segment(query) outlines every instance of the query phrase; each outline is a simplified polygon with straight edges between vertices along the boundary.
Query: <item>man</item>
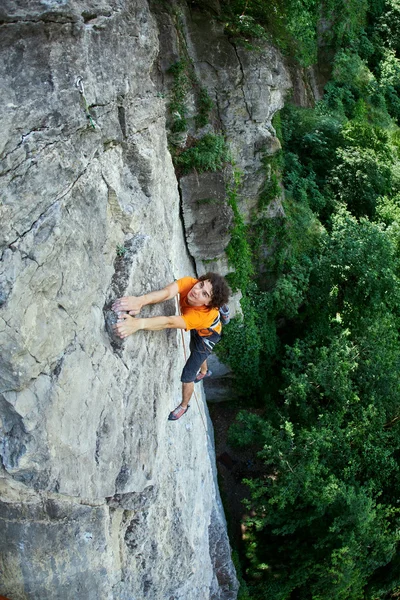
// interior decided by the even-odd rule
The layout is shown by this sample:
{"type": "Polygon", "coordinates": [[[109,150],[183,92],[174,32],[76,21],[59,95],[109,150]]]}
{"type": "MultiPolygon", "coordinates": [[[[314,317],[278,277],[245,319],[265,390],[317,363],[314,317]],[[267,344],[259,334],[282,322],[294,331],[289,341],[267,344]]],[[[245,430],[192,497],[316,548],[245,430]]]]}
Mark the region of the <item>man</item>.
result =
{"type": "Polygon", "coordinates": [[[207,369],[206,360],[221,337],[221,323],[219,309],[229,301],[229,288],[224,278],[217,274],[209,272],[198,279],[186,277],[180,279],[168,285],[161,290],[137,297],[125,297],[118,299],[111,308],[118,313],[118,320],[114,328],[117,334],[123,339],[140,330],[156,331],[170,328],[190,330],[191,334],[190,345],[190,355],[181,374],[182,390],[182,403],[168,416],[169,420],[177,420],[187,412],[194,387],[194,382],[199,381],[211,373],[207,369]],[[174,298],[179,294],[181,316],[163,316],[147,318],[134,318],[145,305],[154,304],[174,298]]]}

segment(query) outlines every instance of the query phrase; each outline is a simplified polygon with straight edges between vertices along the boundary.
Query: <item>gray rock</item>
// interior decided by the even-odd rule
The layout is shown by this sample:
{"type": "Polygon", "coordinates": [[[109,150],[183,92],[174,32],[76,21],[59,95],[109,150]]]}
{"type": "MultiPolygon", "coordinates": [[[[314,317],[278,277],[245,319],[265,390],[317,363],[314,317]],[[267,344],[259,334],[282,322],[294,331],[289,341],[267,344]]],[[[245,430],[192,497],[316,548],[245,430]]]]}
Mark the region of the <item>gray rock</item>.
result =
{"type": "Polygon", "coordinates": [[[230,240],[230,231],[233,224],[233,212],[227,201],[227,188],[231,184],[232,176],[231,169],[227,168],[222,172],[194,173],[181,177],[180,182],[183,215],[186,239],[190,254],[198,260],[209,260],[223,255],[230,240]]]}
{"type": "Polygon", "coordinates": [[[207,402],[221,402],[230,401],[235,397],[234,384],[234,375],[228,367],[222,363],[221,363],[216,354],[212,354],[207,362],[208,367],[212,372],[212,376],[204,380],[203,384],[207,400],[207,402]]]}
{"type": "MultiPolygon", "coordinates": [[[[2,191],[0,249],[0,453],[1,461],[0,484],[0,593],[16,600],[52,599],[141,600],[235,600],[238,590],[217,483],[212,433],[201,385],[187,415],[176,423],[167,422],[167,415],[181,400],[180,372],[185,358],[179,331],[141,332],[124,342],[115,336],[112,303],[116,296],[145,294],[193,271],[193,256],[199,273],[214,267],[224,274],[229,270],[223,252],[229,240],[232,212],[225,199],[229,173],[188,176],[180,181],[187,246],[180,217],[180,200],[166,135],[166,105],[171,82],[165,72],[180,54],[174,19],[159,5],[152,4],[159,25],[145,0],[4,0],[0,9],[2,32],[0,40],[1,115],[0,172],[2,191]]],[[[270,119],[282,103],[290,82],[279,52],[269,46],[250,54],[228,42],[221,27],[194,10],[190,20],[184,3],[172,3],[182,9],[188,47],[197,74],[217,104],[208,131],[220,125],[230,141],[238,165],[244,174],[242,213],[249,216],[264,176],[258,172],[263,152],[272,153],[278,147],[270,119]]],[[[143,316],[175,314],[175,303],[145,307],[143,316]]],[[[219,2],[209,1],[210,8],[218,13],[219,2]]],[[[191,112],[195,111],[194,98],[188,97],[191,112]]]]}
{"type": "Polygon", "coordinates": [[[229,142],[237,168],[243,172],[243,181],[241,210],[247,219],[257,204],[258,195],[265,180],[265,174],[262,168],[262,158],[264,154],[273,154],[280,146],[271,122],[275,113],[283,107],[285,97],[292,86],[290,73],[279,51],[270,45],[260,41],[258,50],[250,51],[236,45],[224,35],[224,25],[216,20],[210,20],[210,16],[200,11],[192,10],[189,17],[188,12],[183,12],[187,38],[187,46],[199,79],[206,88],[217,108],[217,119],[229,142]]]}
{"type": "MultiPolygon", "coordinates": [[[[210,554],[209,528],[218,505],[213,449],[208,442],[204,399],[200,391],[187,416],[176,424],[167,421],[168,412],[180,402],[180,372],[184,362],[181,336],[175,332],[142,332],[123,343],[114,336],[111,303],[117,295],[146,293],[193,271],[183,236],[176,179],[166,139],[164,102],[151,78],[158,53],[158,30],[145,0],[53,0],[26,2],[6,0],[0,10],[2,25],[0,72],[2,105],[0,159],[2,194],[0,256],[0,437],[0,530],[1,593],[14,599],[160,599],[209,600],[211,587],[215,588],[215,556],[210,554]],[[82,77],[83,95],[75,84],[82,77]]],[[[173,302],[143,309],[143,316],[175,313],[173,302]]],[[[225,538],[226,565],[230,563],[229,541],[225,538]]],[[[229,574],[234,585],[236,581],[233,566],[229,574]]]]}

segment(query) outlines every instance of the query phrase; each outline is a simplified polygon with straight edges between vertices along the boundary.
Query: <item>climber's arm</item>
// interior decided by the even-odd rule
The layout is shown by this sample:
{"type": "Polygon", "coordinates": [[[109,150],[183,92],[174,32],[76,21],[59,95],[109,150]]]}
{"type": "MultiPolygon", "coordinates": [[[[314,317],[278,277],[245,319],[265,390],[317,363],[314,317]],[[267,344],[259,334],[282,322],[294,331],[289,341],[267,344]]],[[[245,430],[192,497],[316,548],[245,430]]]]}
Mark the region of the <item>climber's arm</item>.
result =
{"type": "Polygon", "coordinates": [[[112,306],[112,309],[116,312],[128,312],[132,315],[135,315],[139,313],[142,307],[151,304],[156,304],[173,298],[177,295],[179,290],[177,282],[173,282],[162,289],[157,291],[151,292],[142,296],[137,297],[133,296],[123,297],[116,300],[112,306]]]}
{"type": "Polygon", "coordinates": [[[187,326],[185,320],[180,316],[160,316],[148,318],[134,318],[127,314],[122,314],[119,318],[117,323],[114,327],[119,337],[124,338],[140,330],[157,331],[167,329],[186,329],[187,326]]]}

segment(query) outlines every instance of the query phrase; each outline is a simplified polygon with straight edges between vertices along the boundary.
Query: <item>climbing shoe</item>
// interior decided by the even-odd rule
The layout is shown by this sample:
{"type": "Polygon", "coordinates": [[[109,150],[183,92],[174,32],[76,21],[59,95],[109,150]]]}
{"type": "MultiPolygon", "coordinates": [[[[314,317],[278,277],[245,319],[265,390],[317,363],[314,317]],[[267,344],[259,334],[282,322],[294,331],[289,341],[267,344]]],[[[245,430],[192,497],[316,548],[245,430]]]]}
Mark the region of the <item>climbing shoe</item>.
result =
{"type": "Polygon", "coordinates": [[[180,405],[172,411],[169,415],[168,420],[174,421],[177,420],[183,416],[187,411],[189,407],[189,405],[185,408],[180,405]]]}
{"type": "Polygon", "coordinates": [[[199,372],[194,381],[194,383],[197,383],[207,377],[209,377],[212,375],[212,371],[210,370],[206,370],[208,371],[204,374],[200,372],[199,372]]]}
{"type": "Polygon", "coordinates": [[[228,305],[226,304],[222,306],[219,309],[220,318],[223,325],[225,325],[229,323],[230,321],[230,310],[228,305]]]}

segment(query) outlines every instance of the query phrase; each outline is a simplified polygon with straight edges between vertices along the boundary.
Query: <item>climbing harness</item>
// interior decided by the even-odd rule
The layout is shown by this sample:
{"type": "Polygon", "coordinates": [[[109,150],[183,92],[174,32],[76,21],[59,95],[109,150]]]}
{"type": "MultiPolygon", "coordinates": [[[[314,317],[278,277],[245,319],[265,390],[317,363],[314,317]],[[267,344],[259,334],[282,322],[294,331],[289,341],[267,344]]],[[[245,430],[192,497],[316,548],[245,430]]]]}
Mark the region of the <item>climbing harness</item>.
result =
{"type": "Polygon", "coordinates": [[[86,116],[89,122],[89,125],[95,130],[97,125],[89,111],[89,106],[84,93],[84,88],[83,79],[80,75],[77,79],[75,84],[82,98],[82,100],[86,116]]]}

